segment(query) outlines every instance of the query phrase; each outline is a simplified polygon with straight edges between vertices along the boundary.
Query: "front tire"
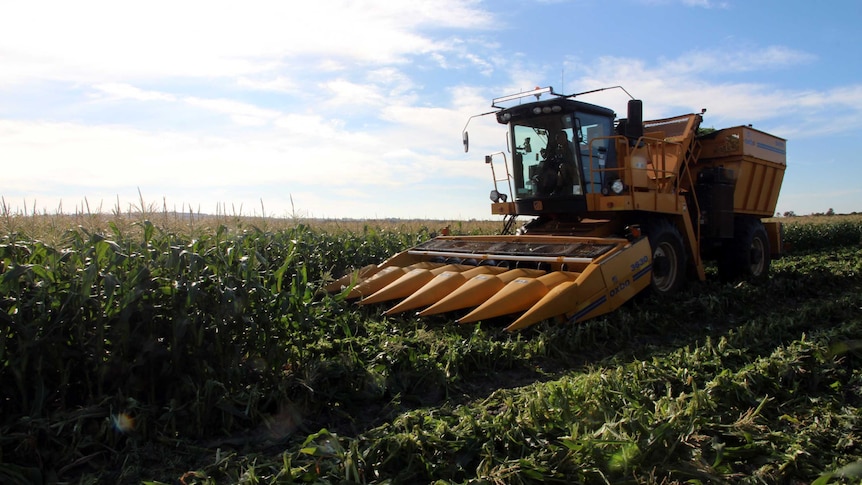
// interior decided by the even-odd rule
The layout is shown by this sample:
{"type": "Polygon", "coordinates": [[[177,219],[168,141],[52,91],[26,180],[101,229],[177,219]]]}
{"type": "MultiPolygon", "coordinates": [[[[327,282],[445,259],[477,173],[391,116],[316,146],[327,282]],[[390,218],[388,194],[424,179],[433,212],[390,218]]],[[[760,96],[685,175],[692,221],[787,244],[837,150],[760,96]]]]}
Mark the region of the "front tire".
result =
{"type": "Polygon", "coordinates": [[[676,226],[666,219],[656,219],[645,225],[645,233],[649,239],[652,251],[652,270],[651,287],[654,293],[661,295],[669,295],[677,292],[685,284],[686,266],[686,256],[681,235],[676,226]]]}

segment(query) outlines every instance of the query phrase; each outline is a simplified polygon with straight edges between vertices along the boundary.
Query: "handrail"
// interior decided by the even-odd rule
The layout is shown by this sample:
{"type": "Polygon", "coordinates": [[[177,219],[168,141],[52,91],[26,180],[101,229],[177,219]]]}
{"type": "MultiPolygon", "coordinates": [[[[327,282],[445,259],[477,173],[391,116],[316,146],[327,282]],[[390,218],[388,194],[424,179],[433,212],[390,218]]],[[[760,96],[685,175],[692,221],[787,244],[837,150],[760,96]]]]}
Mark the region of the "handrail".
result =
{"type": "Polygon", "coordinates": [[[499,193],[498,182],[506,181],[509,189],[508,195],[514,200],[515,195],[512,183],[513,178],[510,172],[506,154],[501,151],[490,154],[486,156],[486,163],[490,164],[494,186],[494,190],[499,193]],[[504,165],[506,176],[505,178],[497,178],[492,156],[500,154],[504,157],[504,165]]]}
{"type": "MultiPolygon", "coordinates": [[[[648,161],[652,166],[643,168],[654,173],[651,179],[668,179],[664,184],[656,184],[657,193],[673,193],[678,191],[679,185],[679,178],[678,173],[684,160],[671,169],[668,169],[668,146],[675,146],[678,160],[684,156],[682,153],[683,143],[681,142],[643,136],[638,138],[634,146],[638,149],[643,148],[647,149],[648,161]],[[649,151],[653,146],[656,151],[649,151]]],[[[593,173],[605,174],[615,172],[619,174],[621,179],[629,182],[633,180],[633,167],[629,164],[612,168],[604,168],[594,169],[593,143],[603,140],[610,140],[618,146],[626,146],[625,153],[617,153],[617,161],[625,161],[630,159],[634,151],[628,143],[628,138],[621,135],[614,136],[594,137],[588,144],[589,151],[588,158],[588,174],[589,180],[593,180],[593,173]],[[625,141],[625,143],[615,143],[618,141],[625,141]]],[[[600,176],[601,180],[605,180],[604,176],[600,176]]]]}

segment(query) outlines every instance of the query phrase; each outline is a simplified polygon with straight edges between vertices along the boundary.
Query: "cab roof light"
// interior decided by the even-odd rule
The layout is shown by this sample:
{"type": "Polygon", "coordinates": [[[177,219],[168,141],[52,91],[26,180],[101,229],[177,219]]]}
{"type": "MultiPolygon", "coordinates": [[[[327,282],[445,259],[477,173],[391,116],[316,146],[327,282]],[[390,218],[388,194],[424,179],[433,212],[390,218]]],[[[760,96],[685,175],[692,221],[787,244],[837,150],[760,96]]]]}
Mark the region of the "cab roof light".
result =
{"type": "Polygon", "coordinates": [[[498,98],[492,99],[492,107],[501,108],[497,103],[503,103],[531,96],[536,96],[537,100],[542,94],[553,93],[553,88],[550,86],[542,88],[537,88],[533,90],[515,94],[505,96],[498,98]]]}

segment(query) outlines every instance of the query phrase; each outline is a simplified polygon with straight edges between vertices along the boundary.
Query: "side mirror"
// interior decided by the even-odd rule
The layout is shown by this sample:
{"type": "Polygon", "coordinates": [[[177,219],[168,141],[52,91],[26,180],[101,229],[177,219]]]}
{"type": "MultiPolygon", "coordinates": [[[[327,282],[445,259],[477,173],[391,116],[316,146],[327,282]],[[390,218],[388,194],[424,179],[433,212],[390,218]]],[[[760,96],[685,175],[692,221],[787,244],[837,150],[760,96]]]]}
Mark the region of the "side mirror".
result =
{"type": "Polygon", "coordinates": [[[643,104],[641,100],[628,100],[627,115],[626,136],[631,140],[636,140],[643,136],[643,104]]]}
{"type": "Polygon", "coordinates": [[[465,153],[468,152],[469,148],[469,136],[467,131],[462,132],[462,141],[464,148],[465,153]]]}

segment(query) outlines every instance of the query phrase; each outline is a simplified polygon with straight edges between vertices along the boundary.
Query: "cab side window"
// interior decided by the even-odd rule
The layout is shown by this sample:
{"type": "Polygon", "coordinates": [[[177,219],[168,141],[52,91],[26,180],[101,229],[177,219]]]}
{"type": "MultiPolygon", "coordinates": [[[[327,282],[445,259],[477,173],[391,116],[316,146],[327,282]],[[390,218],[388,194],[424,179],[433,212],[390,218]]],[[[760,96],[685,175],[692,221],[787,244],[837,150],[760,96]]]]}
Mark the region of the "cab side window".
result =
{"type": "Polygon", "coordinates": [[[610,139],[600,139],[612,135],[611,127],[612,121],[605,117],[584,113],[578,113],[581,128],[579,149],[586,183],[586,192],[591,193],[600,192],[603,175],[600,170],[606,168],[606,162],[609,158],[610,139]]]}

